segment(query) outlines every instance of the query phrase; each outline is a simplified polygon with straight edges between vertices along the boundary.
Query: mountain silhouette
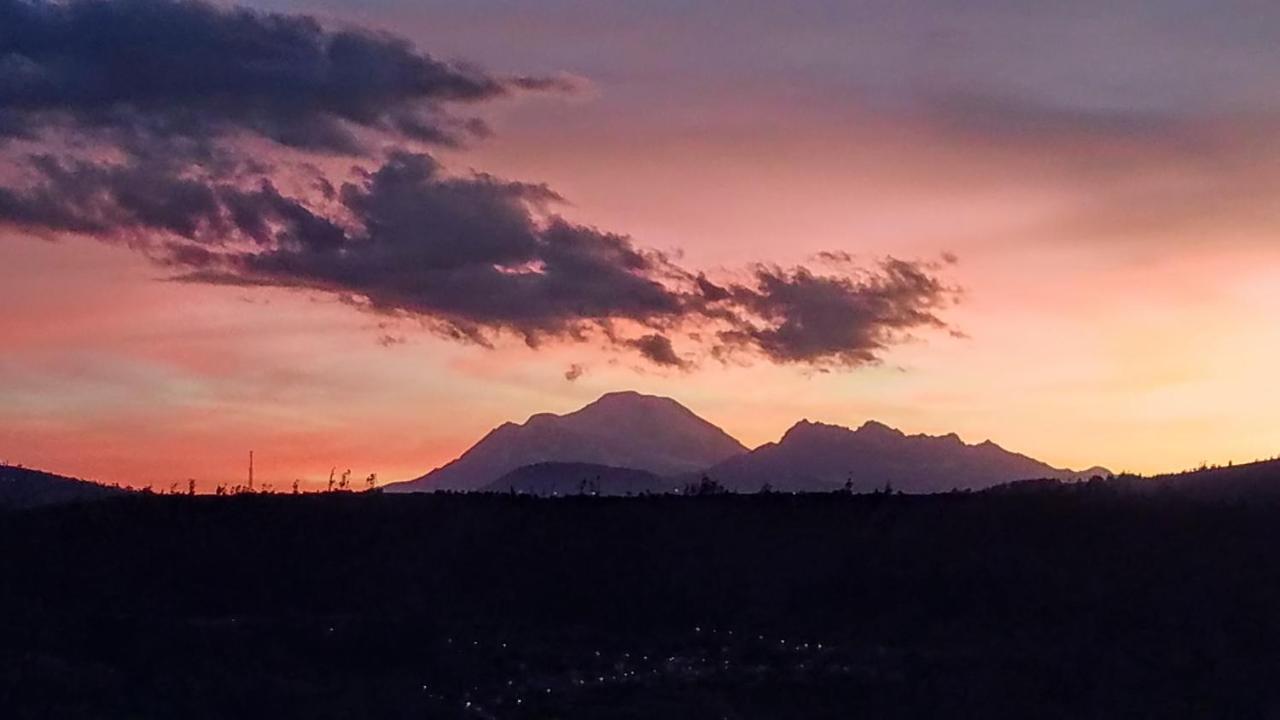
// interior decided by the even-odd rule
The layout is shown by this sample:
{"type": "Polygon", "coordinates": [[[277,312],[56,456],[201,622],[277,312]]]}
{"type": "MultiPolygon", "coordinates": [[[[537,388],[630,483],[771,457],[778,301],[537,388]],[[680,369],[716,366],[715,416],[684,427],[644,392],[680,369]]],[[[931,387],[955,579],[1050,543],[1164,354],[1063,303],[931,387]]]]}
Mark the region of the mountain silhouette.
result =
{"type": "Polygon", "coordinates": [[[666,492],[676,489],[676,482],[647,471],[585,463],[544,462],[521,467],[508,473],[483,489],[490,492],[510,492],[542,496],[589,494],[607,496],[619,496],[666,492]]]}
{"type": "Polygon", "coordinates": [[[415,480],[387,485],[386,492],[409,492],[443,490],[478,490],[488,487],[508,473],[521,467],[547,462],[588,464],[645,471],[663,477],[699,471],[748,450],[738,441],[672,399],[626,391],[607,394],[587,406],[565,415],[536,414],[522,424],[506,423],[494,429],[457,459],[415,480]]]}
{"type": "Polygon", "coordinates": [[[909,493],[945,492],[954,489],[980,489],[1017,480],[1036,478],[1070,479],[1108,471],[1098,468],[1079,473],[1050,466],[1032,458],[1006,450],[989,441],[974,445],[965,444],[955,433],[943,436],[909,435],[873,420],[853,429],[803,420],[789,429],[779,442],[763,445],[749,453],[730,458],[707,470],[707,474],[729,490],[752,493],[767,485],[779,491],[827,491],[849,486],[853,492],[867,492],[887,487],[909,493]]]}
{"type": "Polygon", "coordinates": [[[123,489],[110,487],[83,480],[15,466],[0,465],[0,508],[22,509],[57,504],[101,499],[126,493],[123,489]]]}

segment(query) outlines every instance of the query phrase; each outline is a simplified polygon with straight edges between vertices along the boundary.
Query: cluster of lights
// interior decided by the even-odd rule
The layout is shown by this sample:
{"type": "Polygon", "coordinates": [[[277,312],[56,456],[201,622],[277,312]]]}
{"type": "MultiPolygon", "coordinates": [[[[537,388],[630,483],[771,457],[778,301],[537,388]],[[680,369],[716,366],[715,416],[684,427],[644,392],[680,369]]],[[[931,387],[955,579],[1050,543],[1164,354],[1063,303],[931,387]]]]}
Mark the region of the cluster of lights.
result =
{"type": "MultiPolygon", "coordinates": [[[[874,670],[865,663],[839,658],[838,647],[830,643],[752,633],[744,636],[732,630],[695,626],[688,643],[675,643],[684,649],[658,653],[630,650],[611,652],[599,649],[584,651],[585,662],[570,663],[570,669],[547,673],[532,671],[523,672],[519,678],[508,678],[496,689],[486,692],[476,685],[453,701],[468,715],[489,718],[530,706],[530,712],[553,696],[569,702],[579,693],[606,687],[642,687],[666,681],[688,683],[715,677],[764,677],[790,673],[852,674],[874,670]]],[[[521,653],[508,642],[457,641],[449,636],[444,645],[466,652],[492,653],[501,656],[521,653]]],[[[428,683],[421,688],[430,698],[449,704],[448,695],[429,692],[428,683]]]]}

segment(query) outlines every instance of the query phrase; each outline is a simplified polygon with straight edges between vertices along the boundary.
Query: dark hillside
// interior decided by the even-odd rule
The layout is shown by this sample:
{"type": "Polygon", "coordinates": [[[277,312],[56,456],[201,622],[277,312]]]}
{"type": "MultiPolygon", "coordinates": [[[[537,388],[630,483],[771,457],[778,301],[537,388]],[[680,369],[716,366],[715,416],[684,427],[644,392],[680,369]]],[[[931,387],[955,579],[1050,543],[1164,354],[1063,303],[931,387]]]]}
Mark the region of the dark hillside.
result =
{"type": "Polygon", "coordinates": [[[72,502],[90,501],[123,495],[129,491],[82,480],[31,469],[7,465],[0,465],[0,509],[21,509],[72,502]]]}
{"type": "Polygon", "coordinates": [[[669,492],[680,489],[677,482],[645,471],[584,463],[570,463],[546,462],[517,468],[483,489],[487,492],[513,492],[548,497],[581,494],[621,496],[669,492]]]}

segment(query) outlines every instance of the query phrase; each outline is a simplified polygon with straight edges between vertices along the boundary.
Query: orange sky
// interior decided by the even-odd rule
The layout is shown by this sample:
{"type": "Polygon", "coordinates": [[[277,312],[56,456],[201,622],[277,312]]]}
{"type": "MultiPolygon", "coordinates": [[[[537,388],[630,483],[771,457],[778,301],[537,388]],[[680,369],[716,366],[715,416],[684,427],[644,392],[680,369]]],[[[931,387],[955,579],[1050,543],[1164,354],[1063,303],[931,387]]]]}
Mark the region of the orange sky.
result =
{"type": "MultiPolygon", "coordinates": [[[[418,475],[455,456],[493,426],[543,411],[567,412],[610,390],[629,388],[672,396],[751,446],[774,439],[801,417],[854,426],[872,417],[909,432],[958,433],[970,443],[988,439],[1058,466],[1153,472],[1268,457],[1280,452],[1280,386],[1272,378],[1280,347],[1280,216],[1273,201],[1280,186],[1273,115],[1242,100],[1144,130],[1049,124],[1025,132],[964,125],[937,111],[886,112],[864,99],[820,92],[842,76],[815,56],[798,76],[756,79],[746,58],[735,72],[715,64],[662,88],[670,68],[625,43],[615,58],[562,51],[546,64],[590,79],[593,92],[577,98],[520,100],[488,110],[495,137],[443,156],[447,166],[548,183],[570,201],[569,218],[630,235],[643,245],[680,253],[691,265],[733,271],[752,259],[792,265],[822,250],[845,250],[863,258],[959,256],[943,274],[966,294],[944,317],[964,338],[933,331],[888,352],[879,366],[824,373],[766,363],[663,371],[592,343],[529,348],[513,337],[490,349],[451,343],[405,321],[391,325],[325,296],[284,290],[178,285],[130,250],[74,239],[53,243],[0,229],[0,459],[111,482],[162,487],[194,477],[202,490],[242,479],[249,449],[255,450],[259,483],[322,485],[331,467],[394,481],[418,475]],[[575,382],[563,376],[575,362],[586,370],[575,382]]],[[[467,18],[442,13],[437,25],[416,5],[388,3],[359,11],[337,2],[325,6],[328,17],[396,26],[427,48],[473,42],[476,60],[508,69],[576,36],[572,27],[527,36],[499,56],[500,32],[481,41],[467,18]]],[[[681,44],[665,61],[681,61],[695,49],[681,44]]]]}

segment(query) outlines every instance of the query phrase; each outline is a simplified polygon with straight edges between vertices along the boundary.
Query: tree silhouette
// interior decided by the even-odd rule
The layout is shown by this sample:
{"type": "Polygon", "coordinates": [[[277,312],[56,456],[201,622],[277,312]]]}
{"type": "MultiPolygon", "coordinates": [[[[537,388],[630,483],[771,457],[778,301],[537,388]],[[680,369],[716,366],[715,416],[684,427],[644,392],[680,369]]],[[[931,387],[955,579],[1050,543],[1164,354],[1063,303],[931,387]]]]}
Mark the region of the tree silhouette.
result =
{"type": "Polygon", "coordinates": [[[708,476],[704,475],[699,482],[695,485],[686,486],[686,494],[697,496],[710,496],[727,494],[729,491],[722,485],[708,476]]]}

